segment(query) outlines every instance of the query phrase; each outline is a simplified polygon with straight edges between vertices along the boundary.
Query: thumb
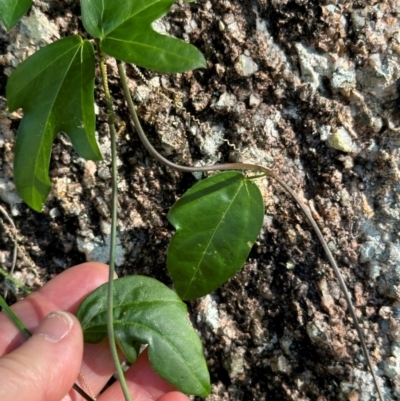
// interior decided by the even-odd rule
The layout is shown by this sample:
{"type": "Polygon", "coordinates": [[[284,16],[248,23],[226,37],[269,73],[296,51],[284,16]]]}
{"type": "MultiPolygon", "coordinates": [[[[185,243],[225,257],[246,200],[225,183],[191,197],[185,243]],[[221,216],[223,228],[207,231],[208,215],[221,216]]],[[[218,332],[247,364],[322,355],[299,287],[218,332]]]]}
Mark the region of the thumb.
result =
{"type": "Polygon", "coordinates": [[[0,400],[5,401],[25,400],[36,401],[59,401],[69,392],[79,372],[82,360],[83,346],[82,330],[78,321],[74,316],[66,312],[51,312],[35,331],[32,337],[14,351],[0,359],[0,400]]]}

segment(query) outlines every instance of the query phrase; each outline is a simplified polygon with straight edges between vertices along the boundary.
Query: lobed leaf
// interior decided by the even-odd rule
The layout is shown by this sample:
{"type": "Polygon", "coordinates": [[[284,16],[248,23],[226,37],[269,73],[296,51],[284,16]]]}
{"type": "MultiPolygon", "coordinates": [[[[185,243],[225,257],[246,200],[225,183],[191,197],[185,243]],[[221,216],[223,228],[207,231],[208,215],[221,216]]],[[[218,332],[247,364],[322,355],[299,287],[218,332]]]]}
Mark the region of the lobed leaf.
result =
{"type": "Polygon", "coordinates": [[[85,28],[90,34],[101,39],[100,46],[103,52],[120,60],[160,72],[169,73],[174,73],[186,71],[206,66],[205,60],[201,52],[193,46],[178,39],[163,35],[154,31],[151,24],[166,14],[176,0],[82,0],[82,17],[85,28]]]}
{"type": "Polygon", "coordinates": [[[167,258],[167,266],[177,292],[182,299],[192,299],[206,295],[216,289],[242,268],[259,233],[262,225],[264,214],[264,207],[262,197],[258,186],[238,172],[229,171],[214,175],[196,184],[183,195],[181,199],[177,201],[169,211],[168,218],[176,230],[168,249],[167,258]]]}
{"type": "MultiPolygon", "coordinates": [[[[185,393],[202,396],[209,394],[210,390],[210,378],[202,352],[202,346],[200,340],[187,317],[187,307],[179,298],[176,293],[163,284],[154,279],[141,276],[131,276],[114,280],[114,323],[116,340],[122,351],[127,351],[130,361],[134,355],[138,344],[148,344],[150,362],[155,372],[185,393]]],[[[90,343],[97,343],[107,338],[107,284],[104,284],[89,295],[80,305],[77,314],[82,326],[85,340],[90,343]]]]}
{"type": "Polygon", "coordinates": [[[78,36],[72,36],[53,43],[39,50],[18,66],[7,82],[6,95],[10,112],[23,107],[24,115],[19,127],[16,140],[14,162],[14,181],[18,192],[24,201],[36,211],[40,212],[52,186],[48,175],[52,144],[57,134],[62,131],[68,135],[77,153],[82,157],[93,160],[101,160],[101,154],[95,138],[94,85],[94,50],[92,44],[78,36]]]}
{"type": "Polygon", "coordinates": [[[10,30],[20,19],[27,11],[31,5],[32,0],[1,0],[0,5],[0,19],[3,23],[7,30],[10,30]]]}

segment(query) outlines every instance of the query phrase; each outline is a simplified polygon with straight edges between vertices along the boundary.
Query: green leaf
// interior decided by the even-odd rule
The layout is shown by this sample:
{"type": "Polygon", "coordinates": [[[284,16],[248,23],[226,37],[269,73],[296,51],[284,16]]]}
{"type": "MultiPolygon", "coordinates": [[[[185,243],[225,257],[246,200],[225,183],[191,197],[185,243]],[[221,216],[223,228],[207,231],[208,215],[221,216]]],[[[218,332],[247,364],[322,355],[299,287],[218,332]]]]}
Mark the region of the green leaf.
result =
{"type": "Polygon", "coordinates": [[[192,299],[206,295],[220,286],[242,268],[259,233],[263,222],[264,208],[262,197],[259,189],[256,184],[239,173],[230,171],[217,174],[198,183],[190,189],[174,204],[168,215],[169,222],[177,229],[168,248],[167,259],[168,269],[177,292],[183,299],[192,299]]]}
{"type": "Polygon", "coordinates": [[[186,71],[206,66],[205,60],[201,52],[193,46],[178,39],[163,35],[154,31],[151,25],[154,21],[164,16],[170,9],[175,0],[82,0],[82,17],[85,28],[91,35],[102,39],[100,45],[102,51],[111,56],[126,62],[133,63],[142,67],[165,73],[174,73],[186,71]]]}
{"type": "Polygon", "coordinates": [[[131,0],[81,0],[82,21],[85,29],[91,36],[98,38],[104,38],[106,34],[122,23],[129,15],[131,10],[134,5],[135,1],[131,0]]]}
{"type": "Polygon", "coordinates": [[[94,50],[92,44],[78,36],[72,36],[53,43],[39,50],[18,66],[8,80],[6,94],[10,112],[23,107],[24,116],[20,124],[16,140],[14,162],[14,179],[17,190],[24,201],[37,212],[41,210],[50,190],[51,184],[48,174],[52,144],[57,134],[62,131],[68,135],[77,153],[84,158],[94,160],[101,160],[101,154],[95,138],[94,85],[94,50]]]}
{"type": "MultiPolygon", "coordinates": [[[[208,370],[202,352],[202,346],[199,338],[187,318],[187,308],[174,291],[154,279],[141,276],[131,276],[114,280],[114,316],[115,334],[118,344],[125,344],[122,349],[131,347],[137,343],[148,344],[150,362],[155,372],[185,393],[202,396],[209,394],[210,390],[210,382],[208,370]]],[[[89,295],[80,305],[77,314],[83,329],[85,342],[97,343],[107,338],[107,284],[104,284],[89,295]]]]}
{"type": "Polygon", "coordinates": [[[31,6],[32,0],[1,0],[0,5],[0,19],[5,26],[7,30],[10,30],[19,20],[26,12],[29,8],[31,6]]]}

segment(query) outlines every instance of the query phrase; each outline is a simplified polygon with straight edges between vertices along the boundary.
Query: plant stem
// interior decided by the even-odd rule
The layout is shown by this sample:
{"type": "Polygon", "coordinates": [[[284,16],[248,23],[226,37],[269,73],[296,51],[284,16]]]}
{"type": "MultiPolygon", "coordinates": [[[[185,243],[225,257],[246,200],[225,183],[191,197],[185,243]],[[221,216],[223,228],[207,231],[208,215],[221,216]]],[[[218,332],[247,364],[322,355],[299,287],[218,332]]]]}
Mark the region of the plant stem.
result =
{"type": "Polygon", "coordinates": [[[113,286],[115,267],[116,241],[117,223],[117,208],[118,182],[116,138],[115,121],[111,96],[108,86],[107,69],[106,71],[105,57],[101,54],[99,49],[100,57],[100,67],[106,103],[108,115],[108,123],[110,131],[111,143],[112,173],[112,194],[111,217],[112,221],[111,228],[109,267],[107,310],[107,326],[109,342],[112,355],[116,369],[117,375],[126,401],[131,401],[130,394],[119,359],[115,338],[114,328],[113,303],[113,286]]]}
{"type": "Polygon", "coordinates": [[[18,329],[23,333],[26,338],[30,338],[31,334],[26,328],[22,322],[15,314],[5,301],[4,299],[0,294],[0,305],[18,329]]]}
{"type": "Polygon", "coordinates": [[[315,232],[321,244],[339,283],[341,289],[345,296],[346,301],[363,350],[369,368],[371,372],[376,390],[377,390],[380,401],[385,401],[376,376],[372,362],[370,358],[363,334],[351,300],[351,296],[334,258],[322,234],[309,209],[298,196],[283,179],[268,168],[252,164],[244,163],[227,163],[215,165],[194,167],[188,166],[181,166],[170,161],[158,153],[148,140],[142,128],[136,113],[135,107],[130,94],[125,69],[121,61],[117,61],[118,69],[125,99],[128,105],[132,121],[135,129],[144,146],[155,159],[167,166],[179,171],[186,172],[216,171],[231,170],[245,170],[263,172],[281,185],[289,194],[293,198],[307,218],[315,232]]]}
{"type": "Polygon", "coordinates": [[[10,281],[14,284],[20,289],[28,295],[32,293],[32,291],[18,280],[16,279],[4,270],[2,266],[0,266],[0,274],[4,276],[6,279],[10,281]]]}

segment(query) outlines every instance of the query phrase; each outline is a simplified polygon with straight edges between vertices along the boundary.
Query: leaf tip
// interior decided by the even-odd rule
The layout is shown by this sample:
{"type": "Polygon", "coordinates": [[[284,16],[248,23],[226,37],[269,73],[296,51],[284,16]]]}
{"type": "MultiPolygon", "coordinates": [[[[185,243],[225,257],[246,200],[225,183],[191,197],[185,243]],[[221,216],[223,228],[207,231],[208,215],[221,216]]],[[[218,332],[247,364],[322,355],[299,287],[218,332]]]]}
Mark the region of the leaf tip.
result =
{"type": "Polygon", "coordinates": [[[200,55],[202,55],[202,59],[200,63],[201,65],[197,68],[205,68],[207,67],[207,63],[205,58],[203,54],[200,55]]]}

